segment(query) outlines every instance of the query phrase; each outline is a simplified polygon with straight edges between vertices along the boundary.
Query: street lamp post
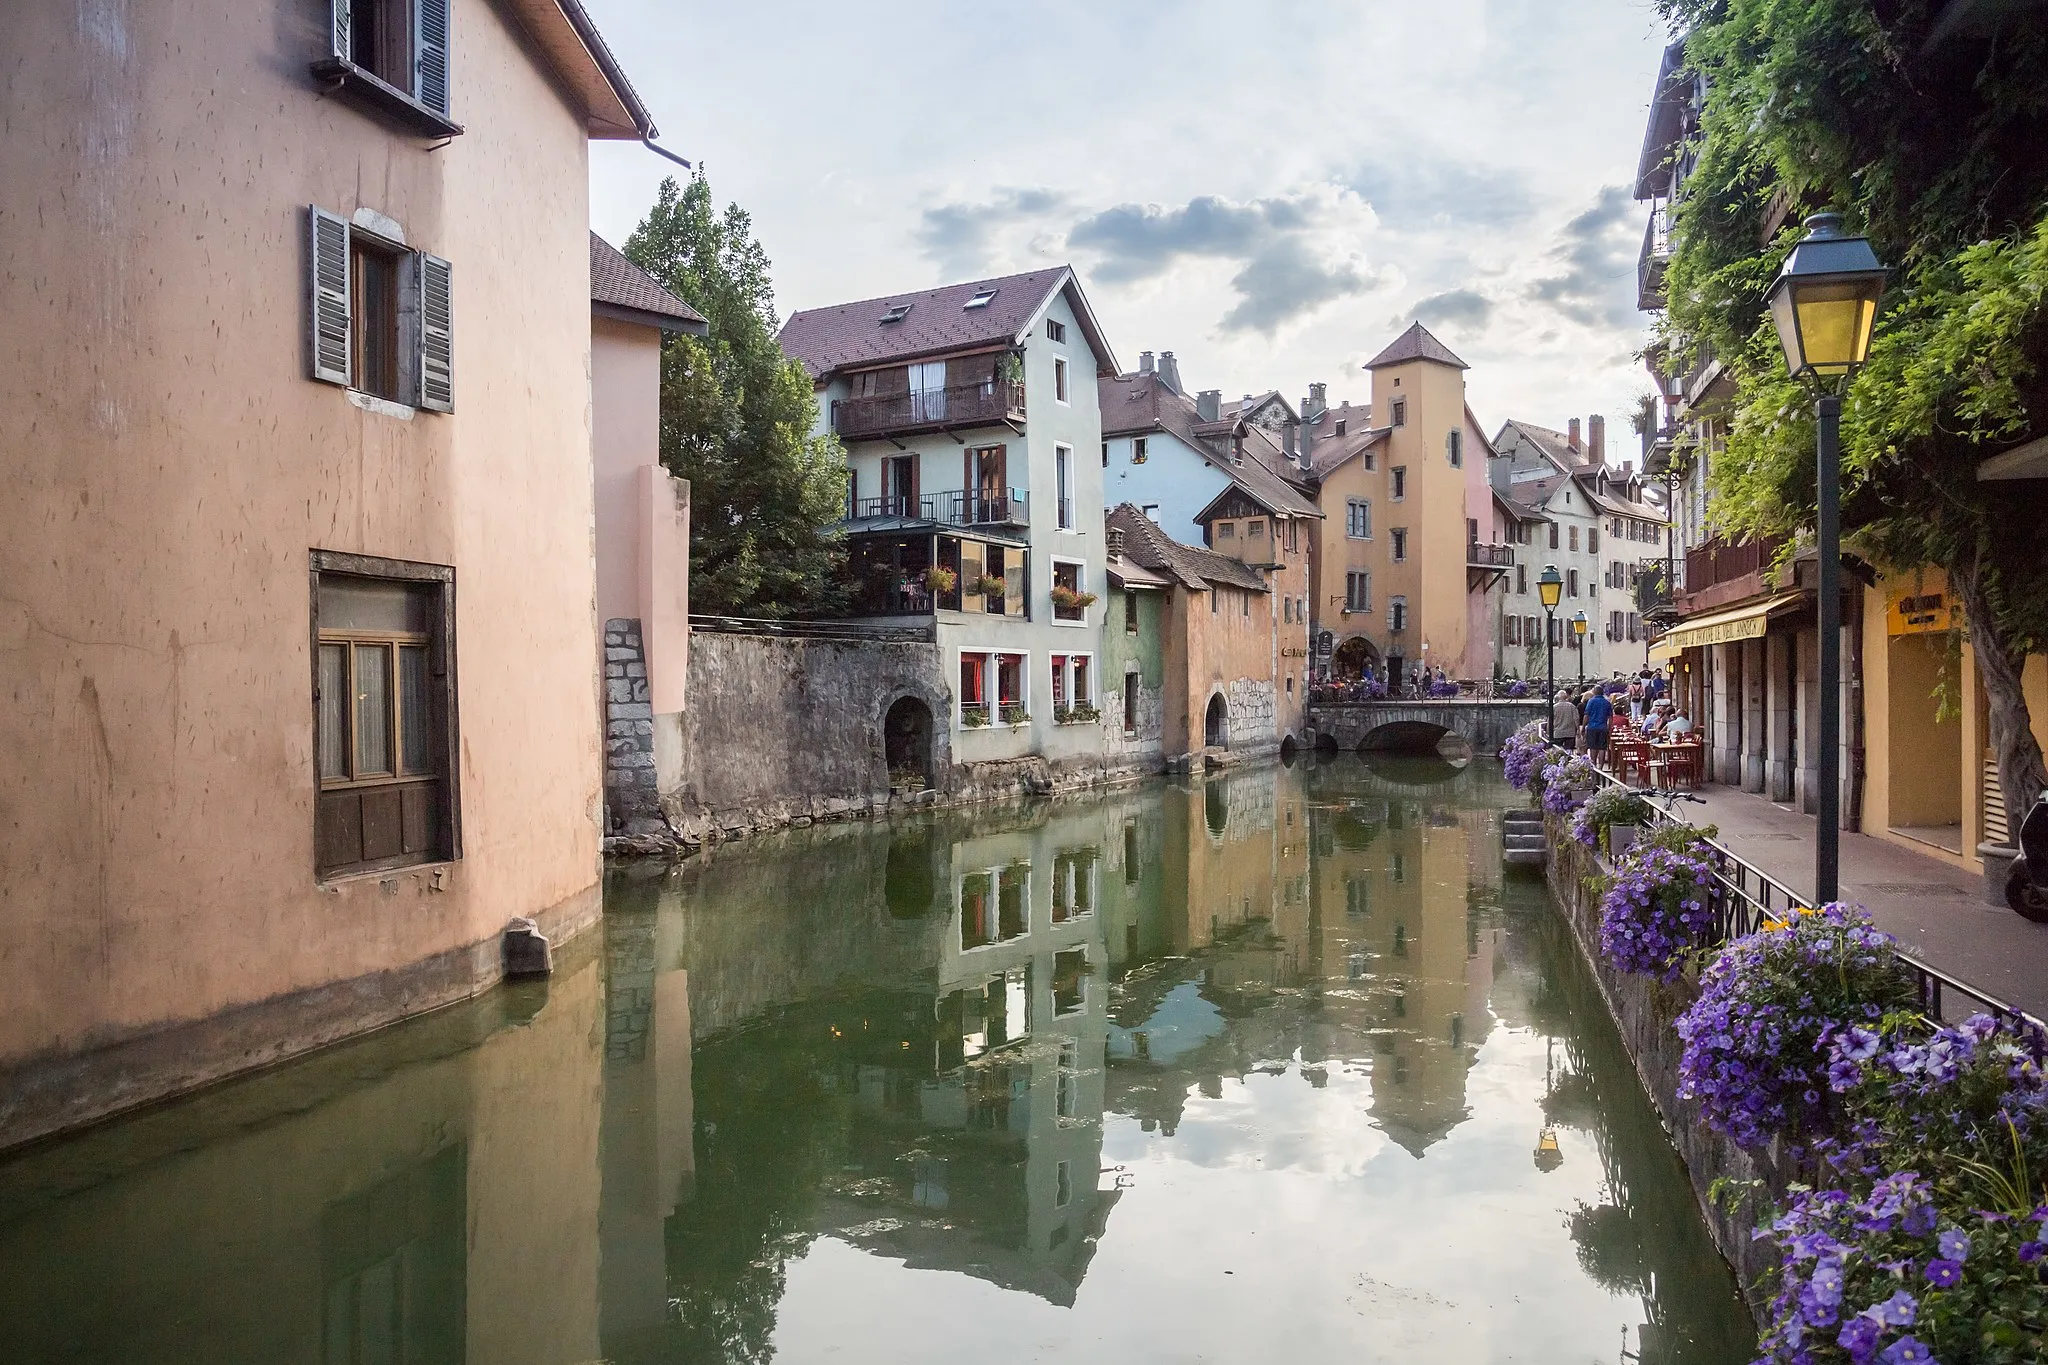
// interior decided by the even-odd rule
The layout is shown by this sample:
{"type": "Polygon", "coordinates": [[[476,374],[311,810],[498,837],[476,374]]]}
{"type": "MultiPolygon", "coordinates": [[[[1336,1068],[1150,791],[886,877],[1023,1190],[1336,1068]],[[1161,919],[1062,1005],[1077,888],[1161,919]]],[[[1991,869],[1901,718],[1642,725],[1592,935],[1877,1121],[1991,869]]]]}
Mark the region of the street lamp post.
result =
{"type": "Polygon", "coordinates": [[[1584,645],[1589,623],[1583,610],[1575,613],[1571,622],[1574,639],[1574,646],[1578,654],[1579,668],[1579,683],[1583,686],[1585,679],[1584,645]]]}
{"type": "Polygon", "coordinates": [[[1547,564],[1538,580],[1539,596],[1546,614],[1546,701],[1549,707],[1546,714],[1546,732],[1549,740],[1555,743],[1554,720],[1554,655],[1556,635],[1555,612],[1562,595],[1563,580],[1557,566],[1547,564]]]}
{"type": "Polygon", "coordinates": [[[1876,309],[1888,274],[1865,238],[1843,235],[1840,214],[1820,213],[1806,219],[1807,235],[1796,245],[1769,291],[1768,302],[1791,375],[1816,390],[1819,683],[1820,694],[1815,903],[1833,902],[1839,896],[1841,679],[1840,666],[1839,428],[1842,393],[1868,354],[1876,309]]]}

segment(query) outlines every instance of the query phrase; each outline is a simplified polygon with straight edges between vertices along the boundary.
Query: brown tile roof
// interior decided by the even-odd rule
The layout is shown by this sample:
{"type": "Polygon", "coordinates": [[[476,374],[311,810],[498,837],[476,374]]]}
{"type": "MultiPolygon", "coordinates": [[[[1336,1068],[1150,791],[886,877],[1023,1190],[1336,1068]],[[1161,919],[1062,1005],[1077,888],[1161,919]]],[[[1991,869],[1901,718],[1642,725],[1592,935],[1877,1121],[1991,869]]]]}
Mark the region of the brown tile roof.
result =
{"type": "Polygon", "coordinates": [[[1415,360],[1427,360],[1461,369],[1470,368],[1418,321],[1363,367],[1368,370],[1415,360]]]}
{"type": "Polygon", "coordinates": [[[1069,266],[1060,267],[799,311],[789,318],[778,338],[784,350],[820,379],[841,370],[908,360],[972,348],[1020,343],[1042,306],[1057,291],[1071,288],[1073,305],[1086,338],[1099,359],[1098,371],[1114,373],[1114,361],[1069,266]],[[995,291],[988,304],[970,310],[963,306],[980,292],[995,291]],[[886,323],[882,320],[893,308],[909,307],[899,321],[886,323]]]}
{"type": "Polygon", "coordinates": [[[701,335],[708,333],[708,324],[702,316],[594,232],[590,234],[591,302],[631,314],[647,315],[628,320],[643,321],[670,331],[686,331],[701,335]]]}
{"type": "Polygon", "coordinates": [[[1662,524],[1668,519],[1664,511],[1649,504],[1618,497],[1599,491],[1597,475],[1594,471],[1579,471],[1574,478],[1591,504],[1611,514],[1647,520],[1662,524]]]}
{"type": "Polygon", "coordinates": [[[1542,522],[1549,520],[1537,507],[1514,498],[1496,488],[1491,491],[1495,502],[1513,518],[1519,521],[1542,522]]]}
{"type": "Polygon", "coordinates": [[[1234,558],[1174,541],[1136,506],[1123,502],[1110,512],[1107,523],[1124,532],[1126,558],[1198,592],[1219,584],[1261,592],[1270,591],[1263,574],[1234,558]]]}
{"type": "Polygon", "coordinates": [[[1365,451],[1386,439],[1390,428],[1373,428],[1370,423],[1371,410],[1368,404],[1327,409],[1312,423],[1306,425],[1303,430],[1310,438],[1311,475],[1319,480],[1365,451]],[[1342,436],[1336,435],[1336,423],[1341,420],[1345,422],[1346,430],[1342,436]]]}
{"type": "Polygon", "coordinates": [[[1570,446],[1570,438],[1566,433],[1518,419],[1509,419],[1503,423],[1502,433],[1512,427],[1556,462],[1568,469],[1576,467],[1583,462],[1583,451],[1573,451],[1570,446]]]}
{"type": "Polygon", "coordinates": [[[1264,429],[1246,423],[1245,460],[1240,465],[1231,458],[1232,436],[1240,424],[1234,420],[1200,421],[1193,401],[1160,382],[1155,372],[1103,377],[1097,381],[1103,436],[1107,438],[1163,431],[1200,453],[1249,496],[1273,512],[1306,517],[1321,516],[1308,491],[1293,480],[1301,476],[1285,472],[1289,460],[1264,429]]]}

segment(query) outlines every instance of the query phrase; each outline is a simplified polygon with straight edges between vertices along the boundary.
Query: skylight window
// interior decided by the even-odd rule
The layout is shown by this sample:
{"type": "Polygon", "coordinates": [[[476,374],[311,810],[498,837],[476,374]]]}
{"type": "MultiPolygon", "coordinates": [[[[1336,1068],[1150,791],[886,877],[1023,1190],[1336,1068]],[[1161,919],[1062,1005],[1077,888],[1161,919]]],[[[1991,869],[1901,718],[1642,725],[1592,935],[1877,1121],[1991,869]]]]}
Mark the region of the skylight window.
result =
{"type": "Polygon", "coordinates": [[[913,304],[905,303],[891,306],[880,320],[882,324],[890,324],[902,321],[911,310],[913,304]]]}
{"type": "Polygon", "coordinates": [[[990,287],[979,290],[967,301],[963,305],[963,311],[986,308],[992,301],[998,292],[997,288],[990,287]]]}

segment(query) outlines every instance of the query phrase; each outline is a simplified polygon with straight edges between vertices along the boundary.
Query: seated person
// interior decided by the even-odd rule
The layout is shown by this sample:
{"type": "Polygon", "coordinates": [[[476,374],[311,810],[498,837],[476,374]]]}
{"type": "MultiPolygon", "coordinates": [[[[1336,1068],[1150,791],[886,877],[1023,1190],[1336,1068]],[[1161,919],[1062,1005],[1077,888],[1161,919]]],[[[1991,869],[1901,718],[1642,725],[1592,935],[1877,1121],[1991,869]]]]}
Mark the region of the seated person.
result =
{"type": "Polygon", "coordinates": [[[1694,729],[1693,724],[1683,712],[1675,710],[1670,720],[1664,728],[1666,735],[1674,740],[1686,735],[1694,729]]]}

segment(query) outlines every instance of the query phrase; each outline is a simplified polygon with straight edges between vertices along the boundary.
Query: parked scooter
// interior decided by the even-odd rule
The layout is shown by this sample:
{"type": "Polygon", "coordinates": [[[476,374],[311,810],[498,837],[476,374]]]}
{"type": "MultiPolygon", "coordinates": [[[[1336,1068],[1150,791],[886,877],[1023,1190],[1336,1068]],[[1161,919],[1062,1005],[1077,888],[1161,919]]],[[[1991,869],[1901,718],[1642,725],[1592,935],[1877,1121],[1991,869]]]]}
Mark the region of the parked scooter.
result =
{"type": "Polygon", "coordinates": [[[2016,912],[2033,922],[2048,923],[2048,792],[2044,792],[2030,810],[2020,826],[2019,839],[2021,857],[2013,861],[2008,872],[2006,887],[2007,904],[2016,912]]]}

